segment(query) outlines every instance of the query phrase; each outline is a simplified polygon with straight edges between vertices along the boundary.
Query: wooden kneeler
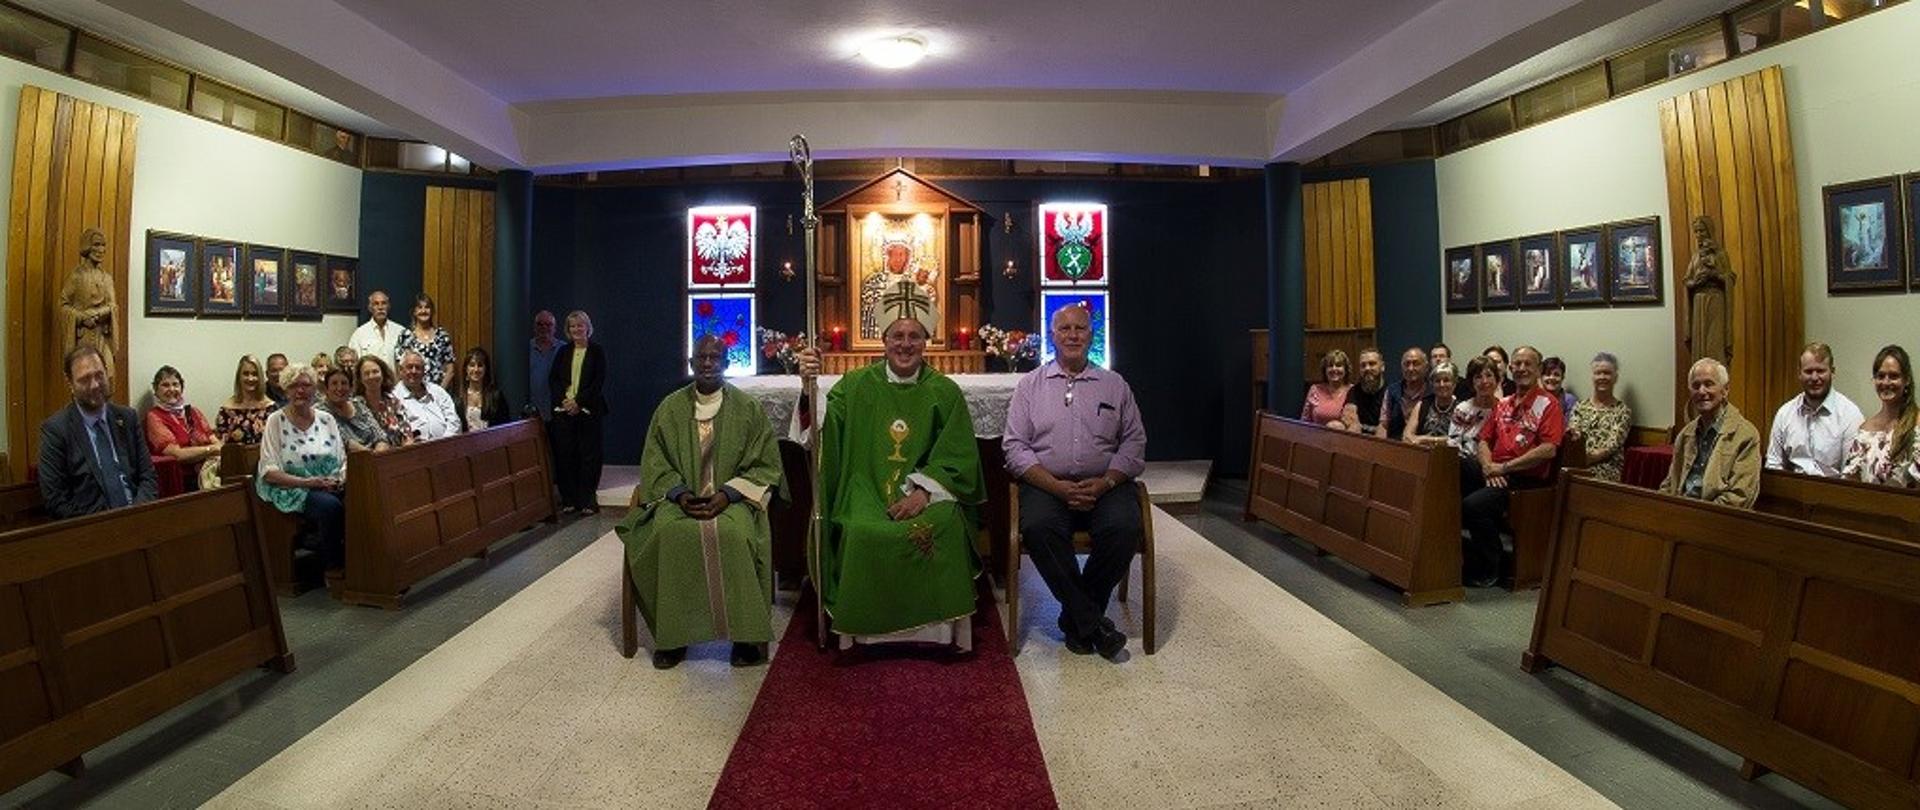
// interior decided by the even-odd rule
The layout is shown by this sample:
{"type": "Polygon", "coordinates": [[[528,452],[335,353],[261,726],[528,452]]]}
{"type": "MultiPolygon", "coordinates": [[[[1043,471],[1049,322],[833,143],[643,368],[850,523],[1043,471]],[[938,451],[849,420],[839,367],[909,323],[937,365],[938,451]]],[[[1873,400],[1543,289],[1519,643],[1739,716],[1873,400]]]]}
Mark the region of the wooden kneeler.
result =
{"type": "MultiPolygon", "coordinates": [[[[1140,560],[1142,580],[1142,634],[1144,651],[1151,656],[1157,651],[1156,624],[1157,606],[1152,507],[1146,483],[1136,479],[1131,482],[1136,490],[1142,523],[1143,533],[1137,555],[1140,560]]],[[[1025,551],[1020,531],[1018,482],[1010,484],[1010,536],[1003,582],[1008,610],[1007,630],[1012,654],[1017,655],[1021,651],[1020,594],[1019,576],[1025,551]]],[[[1071,536],[1075,554],[1089,553],[1093,544],[1089,532],[1077,531],[1071,536]]],[[[1127,602],[1130,575],[1119,582],[1118,597],[1121,602],[1127,602]]]]}

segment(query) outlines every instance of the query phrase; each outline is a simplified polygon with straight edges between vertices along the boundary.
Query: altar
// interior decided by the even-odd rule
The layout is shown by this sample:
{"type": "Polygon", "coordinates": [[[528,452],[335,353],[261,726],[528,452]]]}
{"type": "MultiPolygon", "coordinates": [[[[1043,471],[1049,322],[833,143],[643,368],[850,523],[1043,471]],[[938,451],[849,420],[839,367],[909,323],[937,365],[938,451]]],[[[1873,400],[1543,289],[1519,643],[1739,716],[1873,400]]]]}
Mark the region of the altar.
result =
{"type": "MultiPolygon", "coordinates": [[[[1024,374],[999,373],[995,374],[952,374],[946,375],[959,386],[967,402],[976,437],[982,439],[997,439],[1004,434],[1009,403],[1017,384],[1024,374]]],[[[792,416],[801,392],[801,378],[797,375],[763,375],[729,380],[733,385],[758,399],[777,435],[784,438],[788,436],[792,416]]],[[[822,398],[839,379],[840,375],[822,375],[818,380],[822,398]]]]}

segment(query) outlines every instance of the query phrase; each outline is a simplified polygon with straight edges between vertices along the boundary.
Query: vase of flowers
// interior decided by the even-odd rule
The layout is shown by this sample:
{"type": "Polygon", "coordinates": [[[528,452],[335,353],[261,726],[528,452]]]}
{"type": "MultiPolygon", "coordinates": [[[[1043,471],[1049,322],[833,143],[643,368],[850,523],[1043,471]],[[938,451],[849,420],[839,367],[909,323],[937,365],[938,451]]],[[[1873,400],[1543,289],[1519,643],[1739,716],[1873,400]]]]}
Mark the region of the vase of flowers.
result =
{"type": "Polygon", "coordinates": [[[805,334],[797,334],[790,337],[784,333],[761,326],[758,330],[761,358],[778,363],[784,373],[789,374],[795,373],[798,367],[798,353],[805,344],[805,334]]]}
{"type": "Polygon", "coordinates": [[[1039,336],[1019,329],[1003,330],[990,324],[980,326],[976,333],[986,357],[987,370],[997,372],[1025,372],[1037,366],[1040,347],[1039,336]]]}

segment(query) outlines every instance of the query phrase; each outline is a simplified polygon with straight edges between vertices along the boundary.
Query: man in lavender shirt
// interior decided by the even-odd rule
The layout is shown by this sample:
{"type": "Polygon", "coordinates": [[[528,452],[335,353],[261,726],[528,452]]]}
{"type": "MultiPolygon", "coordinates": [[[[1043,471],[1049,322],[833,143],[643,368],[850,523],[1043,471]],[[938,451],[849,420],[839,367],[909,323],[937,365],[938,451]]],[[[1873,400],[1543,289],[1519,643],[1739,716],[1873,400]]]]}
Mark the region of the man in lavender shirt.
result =
{"type": "Polygon", "coordinates": [[[1143,472],[1146,434],[1130,388],[1118,373],[1089,364],[1090,316],[1086,309],[1074,304],[1054,312],[1050,323],[1056,359],[1022,377],[1011,400],[1003,445],[1009,471],[1019,480],[1020,533],[1037,570],[1062,606],[1060,624],[1068,649],[1080,655],[1096,651],[1112,661],[1125,649],[1126,637],[1104,616],[1112,591],[1126,575],[1144,533],[1134,487],[1125,484],[1143,472]],[[1070,537],[1077,528],[1089,531],[1094,542],[1083,572],[1078,565],[1070,537]]]}

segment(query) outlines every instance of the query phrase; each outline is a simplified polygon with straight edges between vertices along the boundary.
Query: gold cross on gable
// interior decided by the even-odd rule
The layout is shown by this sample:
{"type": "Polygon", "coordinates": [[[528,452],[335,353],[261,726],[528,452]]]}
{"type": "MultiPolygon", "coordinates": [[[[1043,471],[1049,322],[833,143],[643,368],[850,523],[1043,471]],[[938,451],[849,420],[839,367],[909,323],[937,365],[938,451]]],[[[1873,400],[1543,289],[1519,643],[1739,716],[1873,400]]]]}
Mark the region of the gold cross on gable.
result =
{"type": "Polygon", "coordinates": [[[904,194],[906,189],[906,185],[904,178],[896,178],[895,184],[896,197],[896,201],[900,201],[904,199],[904,194]]]}

